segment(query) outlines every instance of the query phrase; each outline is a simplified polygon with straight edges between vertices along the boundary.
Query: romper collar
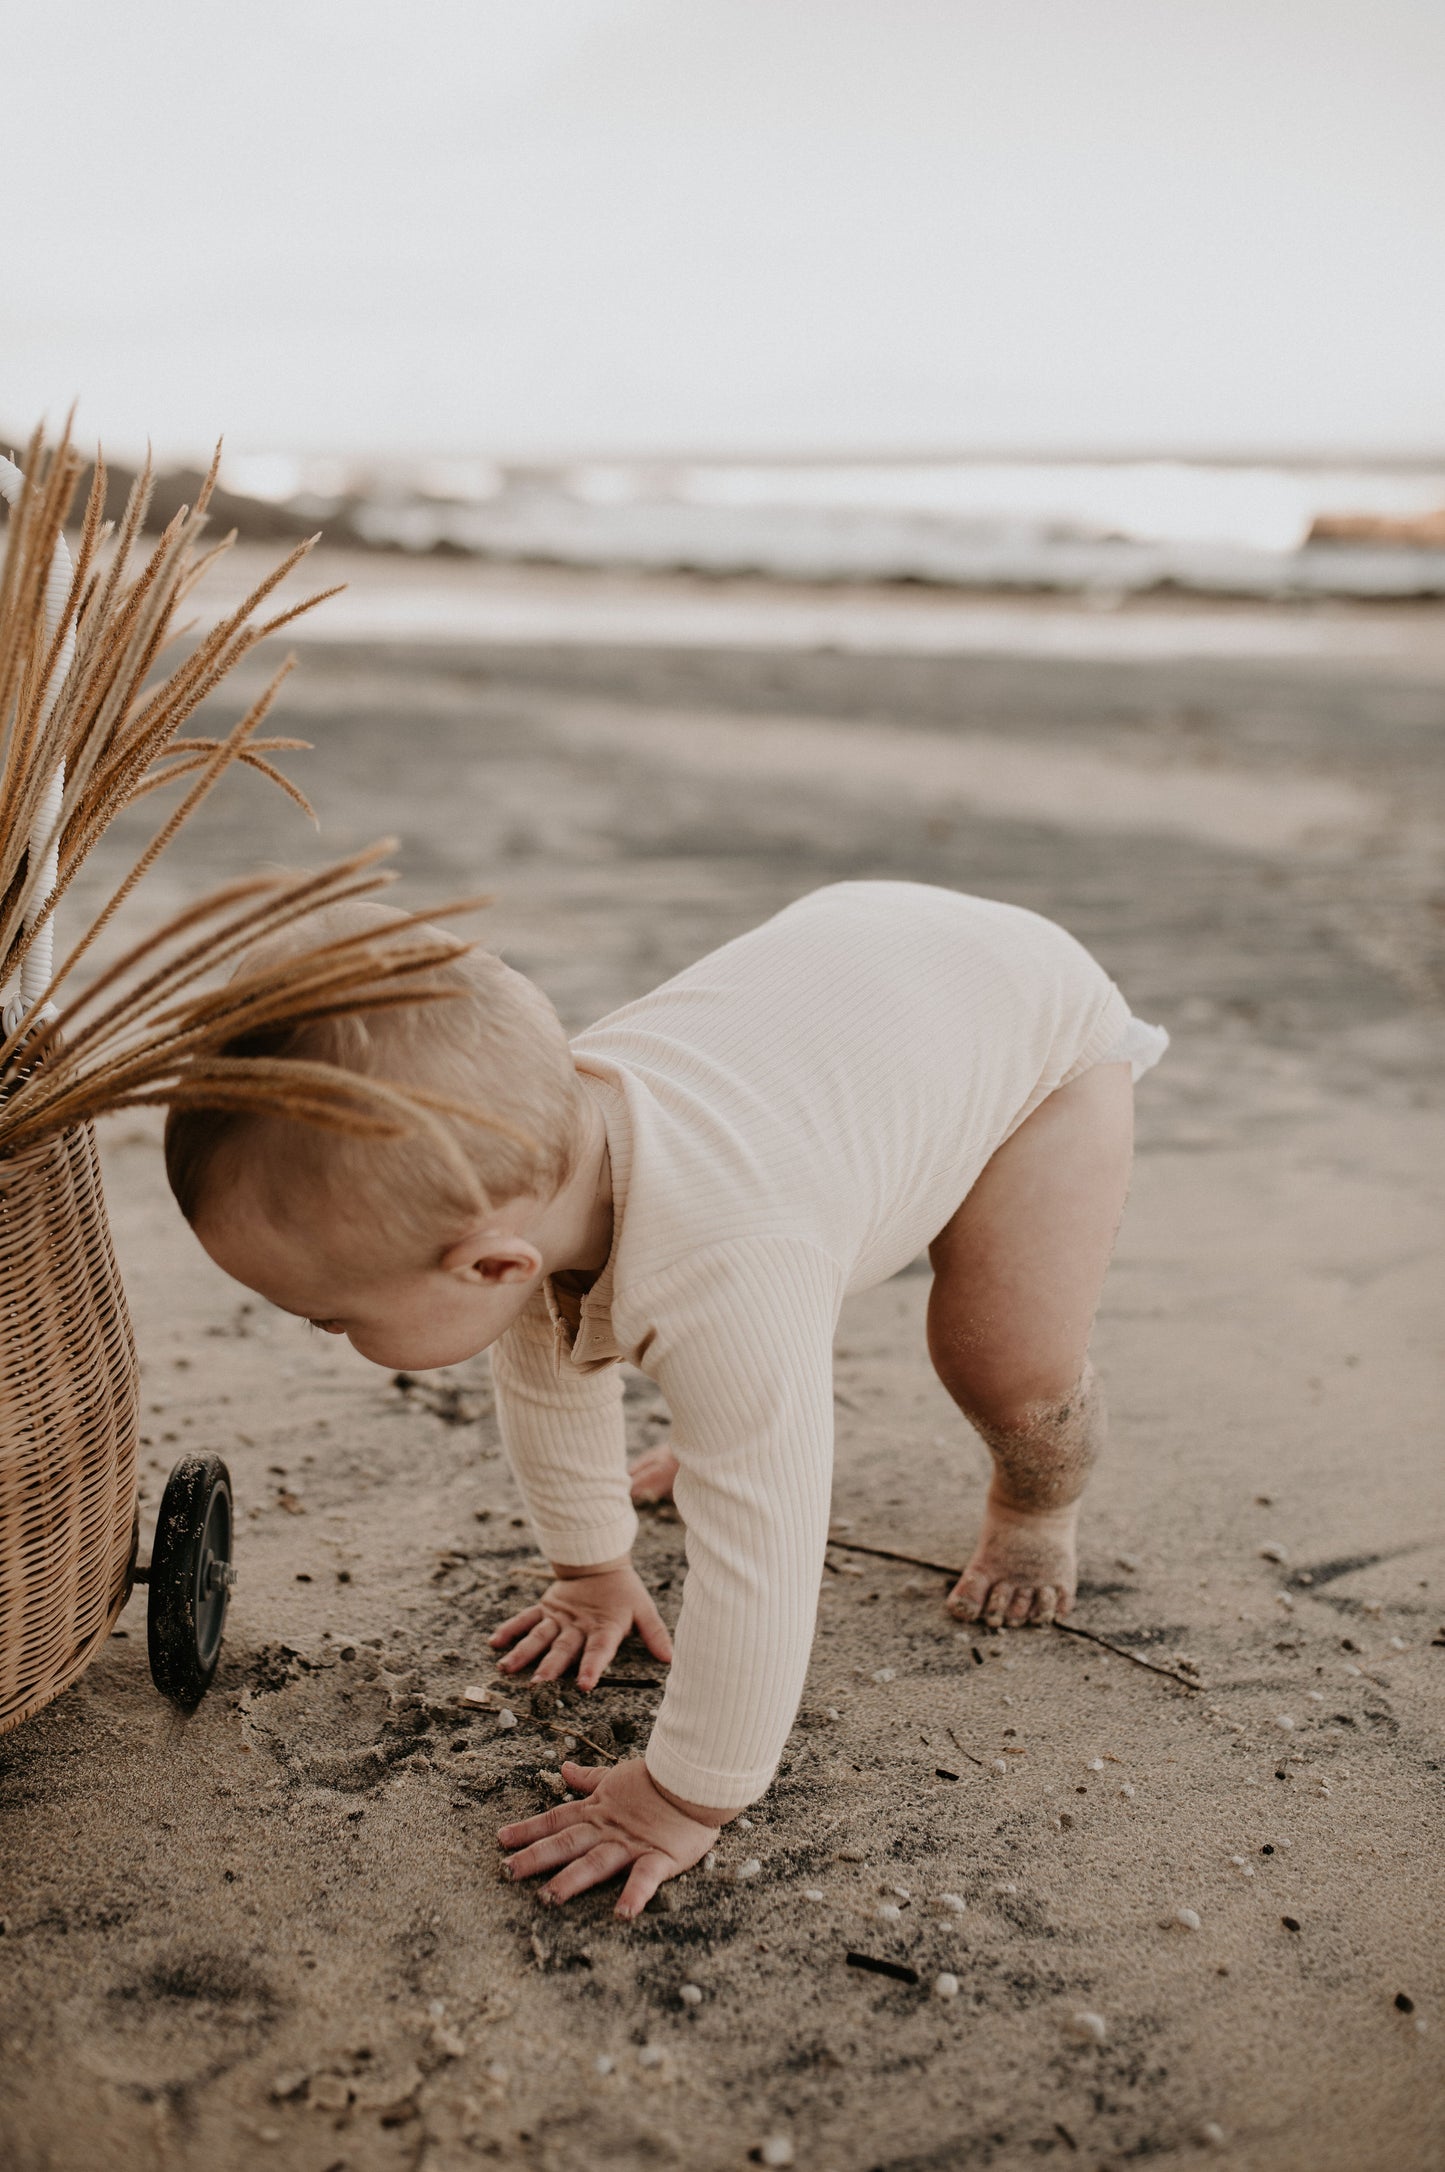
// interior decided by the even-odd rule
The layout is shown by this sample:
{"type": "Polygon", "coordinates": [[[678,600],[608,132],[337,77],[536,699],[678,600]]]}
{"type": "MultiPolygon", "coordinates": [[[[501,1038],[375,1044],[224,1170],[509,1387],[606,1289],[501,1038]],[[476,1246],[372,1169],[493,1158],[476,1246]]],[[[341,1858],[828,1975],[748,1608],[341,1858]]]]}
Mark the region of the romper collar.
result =
{"type": "Polygon", "coordinates": [[[550,1275],[543,1280],[542,1289],[553,1329],[555,1366],[559,1377],[566,1366],[580,1372],[598,1371],[623,1357],[612,1325],[613,1292],[632,1158],[631,1129],[624,1095],[612,1080],[579,1067],[579,1079],[604,1116],[613,1198],[613,1229],[611,1249],[597,1280],[580,1299],[580,1321],[575,1335],[560,1308],[550,1275]]]}

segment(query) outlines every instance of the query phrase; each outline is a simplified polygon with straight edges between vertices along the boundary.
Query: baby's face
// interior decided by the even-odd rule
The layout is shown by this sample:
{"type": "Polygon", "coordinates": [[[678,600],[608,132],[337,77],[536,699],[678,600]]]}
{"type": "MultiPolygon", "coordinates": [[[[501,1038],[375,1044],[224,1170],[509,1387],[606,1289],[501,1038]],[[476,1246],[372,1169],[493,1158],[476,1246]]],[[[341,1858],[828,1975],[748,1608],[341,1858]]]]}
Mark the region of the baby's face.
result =
{"type": "Polygon", "coordinates": [[[355,1246],[337,1246],[278,1227],[241,1190],[232,1187],[198,1222],[196,1233],[208,1254],[227,1274],[274,1305],[329,1333],[345,1335],[360,1355],[387,1369],[412,1371],[456,1364],[488,1347],[511,1325],[541,1280],[540,1261],[532,1272],[525,1256],[488,1278],[440,1264],[445,1249],[439,1245],[433,1266],[363,1256],[355,1246]]]}

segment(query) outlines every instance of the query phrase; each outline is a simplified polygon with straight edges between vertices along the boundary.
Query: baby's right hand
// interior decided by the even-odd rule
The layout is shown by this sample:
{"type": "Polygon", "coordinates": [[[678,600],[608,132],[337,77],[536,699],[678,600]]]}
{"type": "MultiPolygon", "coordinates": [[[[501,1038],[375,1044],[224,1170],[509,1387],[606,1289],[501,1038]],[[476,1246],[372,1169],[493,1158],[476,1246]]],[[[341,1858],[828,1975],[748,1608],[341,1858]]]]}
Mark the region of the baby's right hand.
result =
{"type": "Polygon", "coordinates": [[[494,1650],[522,1640],[498,1665],[503,1673],[518,1673],[536,1659],[535,1681],[557,1680],[576,1661],[578,1685],[584,1692],[593,1689],[634,1624],[649,1652],[664,1664],[672,1659],[671,1639],[653,1600],[629,1560],[561,1574],[534,1605],[504,1622],[488,1641],[494,1650]]]}

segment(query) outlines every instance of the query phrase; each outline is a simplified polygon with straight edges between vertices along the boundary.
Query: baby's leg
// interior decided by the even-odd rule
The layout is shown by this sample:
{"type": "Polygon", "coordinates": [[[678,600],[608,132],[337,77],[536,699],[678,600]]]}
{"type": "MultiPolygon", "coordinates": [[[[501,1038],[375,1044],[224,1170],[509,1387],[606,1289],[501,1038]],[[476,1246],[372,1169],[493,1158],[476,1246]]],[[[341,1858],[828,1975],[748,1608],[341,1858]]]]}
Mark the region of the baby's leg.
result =
{"type": "Polygon", "coordinates": [[[960,1617],[1014,1625],[1064,1614],[1074,1602],[1077,1501],[1103,1440],[1103,1403],[1087,1359],[1091,1328],[1127,1194],[1132,1148],[1132,1079],[1126,1063],[1095,1067],[1050,1096],[993,1156],[965,1201],[929,1249],[935,1275],[928,1312],[929,1350],[939,1377],[986,1443],[995,1464],[983,1529],[972,1560],[947,1603],[960,1617]]]}

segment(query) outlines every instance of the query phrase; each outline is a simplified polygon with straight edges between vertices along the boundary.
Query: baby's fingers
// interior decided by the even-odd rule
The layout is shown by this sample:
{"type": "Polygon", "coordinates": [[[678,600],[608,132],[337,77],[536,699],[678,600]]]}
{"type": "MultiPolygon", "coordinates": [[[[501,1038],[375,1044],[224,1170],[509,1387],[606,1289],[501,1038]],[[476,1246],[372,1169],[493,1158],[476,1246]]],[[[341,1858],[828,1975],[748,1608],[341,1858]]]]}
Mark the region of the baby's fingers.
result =
{"type": "MultiPolygon", "coordinates": [[[[535,1671],[534,1680],[538,1682],[554,1680],[560,1677],[577,1657],[583,1646],[583,1632],[575,1627],[566,1627],[560,1631],[547,1654],[535,1671]]],[[[584,1680],[580,1686],[591,1686],[584,1680]]]]}
{"type": "Polygon", "coordinates": [[[558,1832],[585,1819],[588,1813],[584,1803],[568,1801],[530,1818],[505,1825],[496,1834],[498,1845],[505,1849],[518,1849],[558,1832]]]}
{"type": "Polygon", "coordinates": [[[569,1787],[578,1792],[590,1795],[607,1775],[608,1767],[593,1768],[580,1765],[570,1760],[564,1760],[561,1769],[562,1776],[569,1787]]]}
{"type": "Polygon", "coordinates": [[[631,1857],[631,1850],[625,1843],[610,1840],[600,1842],[553,1878],[544,1890],[546,1899],[557,1904],[612,1877],[625,1867],[631,1857]]]}
{"type": "Polygon", "coordinates": [[[538,1841],[509,1858],[506,1868],[509,1876],[516,1881],[556,1869],[595,1848],[599,1837],[595,1824],[583,1821],[538,1841]]]}
{"type": "Polygon", "coordinates": [[[664,1881],[677,1872],[678,1864],[666,1854],[653,1850],[637,1858],[614,1911],[619,1917],[630,1918],[639,1915],[664,1881]]]}
{"type": "Polygon", "coordinates": [[[646,1648],[654,1658],[669,1664],[674,1656],[670,1635],[655,1605],[649,1600],[645,1606],[639,1606],[636,1613],[636,1625],[646,1648]]]}
{"type": "Polygon", "coordinates": [[[501,1671],[512,1673],[519,1671],[546,1652],[558,1637],[561,1625],[545,1614],[518,1645],[497,1663],[501,1671]]]}
{"type": "Polygon", "coordinates": [[[586,1692],[595,1688],[601,1676],[615,1655],[624,1632],[620,1625],[611,1625],[595,1629],[588,1634],[582,1658],[578,1666],[578,1686],[586,1692]]]}
{"type": "Polygon", "coordinates": [[[542,1620],[544,1610],[537,1604],[503,1622],[489,1639],[489,1647],[494,1649],[502,1647],[542,1620]]]}

